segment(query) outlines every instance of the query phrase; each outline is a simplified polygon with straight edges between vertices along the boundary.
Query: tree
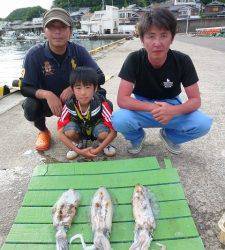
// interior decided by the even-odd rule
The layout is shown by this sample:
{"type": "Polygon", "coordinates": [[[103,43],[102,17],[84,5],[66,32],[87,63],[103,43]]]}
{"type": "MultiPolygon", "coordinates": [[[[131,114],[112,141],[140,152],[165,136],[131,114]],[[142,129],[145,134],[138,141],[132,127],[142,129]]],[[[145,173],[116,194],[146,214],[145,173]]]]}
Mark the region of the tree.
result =
{"type": "Polygon", "coordinates": [[[5,20],[10,21],[20,20],[25,21],[31,21],[32,19],[37,17],[41,17],[46,10],[39,6],[35,6],[37,7],[30,7],[17,9],[10,13],[5,19],[5,20]]]}
{"type": "Polygon", "coordinates": [[[124,7],[127,7],[129,5],[127,1],[128,0],[124,0],[124,7]]]}

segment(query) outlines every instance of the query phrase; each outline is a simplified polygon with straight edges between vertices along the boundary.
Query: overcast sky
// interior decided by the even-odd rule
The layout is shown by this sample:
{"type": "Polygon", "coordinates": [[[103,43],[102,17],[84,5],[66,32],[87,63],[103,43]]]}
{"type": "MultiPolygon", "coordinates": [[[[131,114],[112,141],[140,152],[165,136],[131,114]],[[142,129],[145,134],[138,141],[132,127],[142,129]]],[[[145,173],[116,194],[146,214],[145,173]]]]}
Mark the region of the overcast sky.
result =
{"type": "Polygon", "coordinates": [[[20,8],[38,6],[38,5],[41,6],[41,7],[46,9],[50,9],[50,8],[52,4],[53,0],[5,0],[0,2],[5,2],[1,4],[0,11],[0,17],[3,18],[7,17],[13,10],[20,8]]]}

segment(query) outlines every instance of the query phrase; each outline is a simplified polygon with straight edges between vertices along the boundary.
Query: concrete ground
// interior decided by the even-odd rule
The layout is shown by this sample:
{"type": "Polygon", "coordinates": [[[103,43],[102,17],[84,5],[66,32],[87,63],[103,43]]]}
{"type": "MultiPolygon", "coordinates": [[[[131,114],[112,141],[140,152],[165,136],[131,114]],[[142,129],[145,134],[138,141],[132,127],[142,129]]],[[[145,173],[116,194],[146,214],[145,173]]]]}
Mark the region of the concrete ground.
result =
{"type": "MultiPolygon", "coordinates": [[[[224,249],[217,239],[218,230],[217,223],[220,218],[225,211],[225,140],[224,136],[225,130],[225,72],[224,68],[225,62],[225,50],[215,48],[215,44],[211,42],[205,47],[201,45],[201,41],[197,44],[191,42],[192,37],[178,36],[173,43],[172,47],[190,55],[196,67],[200,80],[200,89],[202,97],[202,110],[206,113],[213,117],[214,121],[212,128],[209,134],[202,138],[188,143],[184,145],[184,152],[178,156],[170,154],[165,148],[158,136],[158,129],[152,129],[146,130],[147,134],[147,142],[142,151],[137,157],[150,156],[155,156],[163,166],[163,158],[169,157],[178,171],[196,224],[206,248],[214,250],[224,249]]],[[[65,155],[66,149],[56,138],[56,118],[48,118],[47,123],[53,134],[53,139],[52,148],[43,154],[38,154],[33,148],[36,135],[36,130],[32,125],[24,119],[20,103],[23,99],[18,92],[10,96],[0,100],[0,122],[1,126],[0,135],[1,140],[0,149],[1,154],[0,171],[0,245],[3,243],[12,225],[27,189],[28,184],[35,166],[41,163],[58,162],[66,162],[65,155]]],[[[116,109],[116,96],[119,83],[118,73],[124,60],[129,52],[138,49],[141,45],[138,39],[128,41],[124,44],[112,50],[98,54],[98,63],[106,75],[114,76],[105,84],[108,94],[108,98],[113,101],[116,109]]],[[[126,151],[127,142],[119,134],[114,143],[118,150],[117,156],[112,159],[123,159],[132,157],[126,151]]],[[[225,40],[221,38],[219,43],[224,44],[225,40]]],[[[104,156],[100,156],[97,160],[104,160],[104,156]]]]}

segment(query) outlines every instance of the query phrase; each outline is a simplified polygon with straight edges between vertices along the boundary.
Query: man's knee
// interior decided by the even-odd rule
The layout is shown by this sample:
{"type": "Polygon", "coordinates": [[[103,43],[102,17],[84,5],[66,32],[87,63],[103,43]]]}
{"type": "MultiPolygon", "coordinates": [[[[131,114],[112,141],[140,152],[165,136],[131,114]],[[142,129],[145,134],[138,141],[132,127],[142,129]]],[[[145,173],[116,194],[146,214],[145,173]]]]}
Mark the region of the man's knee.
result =
{"type": "Polygon", "coordinates": [[[24,114],[25,118],[29,121],[34,121],[38,118],[38,114],[40,111],[40,105],[39,100],[36,100],[38,99],[27,97],[29,98],[26,98],[22,105],[22,106],[24,110],[24,114]]]}
{"type": "Polygon", "coordinates": [[[197,126],[197,128],[199,132],[200,136],[202,136],[208,133],[212,125],[212,123],[213,119],[210,117],[204,114],[203,113],[198,121],[197,126]]]}
{"type": "Polygon", "coordinates": [[[116,131],[120,132],[125,131],[128,129],[130,122],[132,118],[132,111],[123,109],[116,110],[118,111],[113,112],[112,119],[111,117],[113,127],[116,131]]]}
{"type": "Polygon", "coordinates": [[[212,123],[212,118],[205,114],[200,111],[196,111],[191,114],[188,120],[188,125],[185,129],[188,134],[192,134],[193,138],[197,138],[203,136],[208,133],[211,127],[212,123]]]}

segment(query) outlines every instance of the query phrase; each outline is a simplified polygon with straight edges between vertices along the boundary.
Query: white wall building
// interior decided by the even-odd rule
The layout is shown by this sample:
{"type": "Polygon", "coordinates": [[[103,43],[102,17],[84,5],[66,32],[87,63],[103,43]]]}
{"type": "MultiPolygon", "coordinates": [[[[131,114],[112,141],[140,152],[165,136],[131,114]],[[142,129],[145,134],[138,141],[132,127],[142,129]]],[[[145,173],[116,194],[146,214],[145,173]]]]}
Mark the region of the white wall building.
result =
{"type": "Polygon", "coordinates": [[[93,15],[88,17],[87,15],[83,16],[81,20],[81,29],[87,32],[89,33],[87,34],[94,33],[105,34],[109,33],[111,34],[117,32],[118,30],[119,19],[118,12],[119,9],[117,7],[106,5],[106,9],[104,10],[99,11],[95,11],[93,15]]]}
{"type": "Polygon", "coordinates": [[[196,5],[196,1],[194,0],[174,0],[174,5],[194,5],[195,6],[196,5]]]}
{"type": "Polygon", "coordinates": [[[135,31],[135,25],[129,24],[131,25],[126,24],[128,25],[124,24],[122,24],[118,26],[118,31],[119,33],[128,34],[133,34],[135,31]]]}
{"type": "Polygon", "coordinates": [[[37,18],[33,18],[32,20],[32,23],[35,25],[42,25],[43,22],[43,18],[41,17],[37,18]]]}
{"type": "Polygon", "coordinates": [[[133,33],[135,30],[135,26],[140,17],[137,12],[136,5],[131,5],[126,8],[123,7],[123,8],[119,10],[119,21],[118,32],[121,33],[133,33]]]}

